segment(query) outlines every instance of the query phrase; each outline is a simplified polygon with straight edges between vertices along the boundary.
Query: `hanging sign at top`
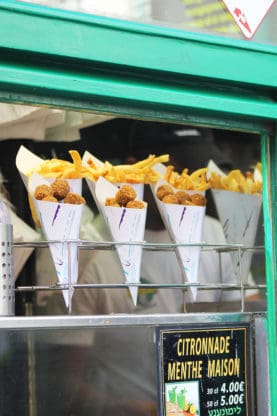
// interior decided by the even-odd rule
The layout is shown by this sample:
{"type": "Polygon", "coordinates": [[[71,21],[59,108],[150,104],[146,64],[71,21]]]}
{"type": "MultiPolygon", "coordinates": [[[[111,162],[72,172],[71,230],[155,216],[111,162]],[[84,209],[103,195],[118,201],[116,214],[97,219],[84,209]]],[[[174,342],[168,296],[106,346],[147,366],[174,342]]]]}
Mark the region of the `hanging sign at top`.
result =
{"type": "Polygon", "coordinates": [[[223,1],[232,15],[234,19],[240,28],[245,37],[252,38],[255,33],[265,17],[271,7],[274,3],[274,0],[223,0],[223,1]]]}

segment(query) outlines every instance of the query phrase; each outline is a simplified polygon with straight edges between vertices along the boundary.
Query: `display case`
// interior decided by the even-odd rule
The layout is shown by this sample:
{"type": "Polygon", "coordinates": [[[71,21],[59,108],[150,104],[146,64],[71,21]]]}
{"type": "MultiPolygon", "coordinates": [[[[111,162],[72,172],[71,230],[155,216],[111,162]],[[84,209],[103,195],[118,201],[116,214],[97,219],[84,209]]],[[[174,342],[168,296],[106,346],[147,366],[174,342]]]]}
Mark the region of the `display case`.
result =
{"type": "MultiPolygon", "coordinates": [[[[276,47],[203,35],[187,33],[182,31],[40,7],[14,1],[7,1],[0,5],[0,102],[88,112],[107,116],[212,129],[249,135],[260,143],[263,185],[262,198],[264,239],[262,247],[246,247],[234,244],[224,245],[199,243],[201,250],[213,249],[219,257],[222,251],[237,251],[239,256],[248,249],[257,252],[265,259],[263,277],[255,286],[239,281],[230,286],[222,284],[195,284],[201,289],[237,289],[241,296],[236,310],[203,310],[174,313],[122,313],[74,315],[71,310],[66,314],[33,317],[26,306],[25,316],[1,316],[0,324],[2,380],[1,397],[2,414],[43,415],[50,412],[61,415],[112,414],[177,414],[175,406],[178,401],[178,414],[215,414],[276,415],[276,263],[276,216],[274,208],[276,203],[276,80],[274,76],[277,70],[276,47]],[[264,302],[252,311],[245,304],[245,291],[251,288],[261,290],[264,302]],[[186,409],[184,397],[176,398],[181,394],[180,385],[186,393],[191,405],[186,409]],[[126,375],[131,368],[131,381],[126,375]],[[175,385],[175,397],[170,395],[175,385]]],[[[114,241],[81,241],[77,243],[80,251],[114,251],[114,241]]],[[[156,284],[138,283],[134,285],[142,289],[187,290],[190,285],[186,282],[176,284],[160,281],[156,284]]],[[[59,292],[62,287],[37,285],[27,279],[26,285],[16,284],[16,294],[51,290],[59,292]]],[[[74,290],[122,289],[123,283],[76,283],[74,290]]],[[[176,244],[152,244],[140,243],[145,251],[175,251],[176,244]]],[[[29,242],[19,243],[17,248],[29,246],[35,249],[47,246],[46,242],[29,242]]]]}

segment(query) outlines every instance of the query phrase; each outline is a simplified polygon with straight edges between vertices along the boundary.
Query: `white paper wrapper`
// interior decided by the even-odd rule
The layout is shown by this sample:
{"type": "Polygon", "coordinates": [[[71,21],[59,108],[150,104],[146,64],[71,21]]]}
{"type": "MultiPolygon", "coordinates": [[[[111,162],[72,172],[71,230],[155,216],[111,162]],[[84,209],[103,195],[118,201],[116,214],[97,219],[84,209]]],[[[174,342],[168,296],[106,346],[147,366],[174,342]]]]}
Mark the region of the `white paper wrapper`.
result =
{"type": "MultiPolygon", "coordinates": [[[[163,221],[173,242],[177,244],[197,244],[202,242],[203,224],[206,208],[205,206],[187,206],[175,204],[166,204],[162,202],[157,198],[156,194],[158,187],[165,184],[169,185],[165,180],[159,180],[155,185],[151,186],[153,194],[163,221]]],[[[177,257],[185,279],[186,280],[191,283],[198,283],[198,278],[199,262],[200,258],[201,248],[200,246],[184,246],[182,247],[177,247],[176,252],[177,257]]],[[[197,291],[197,287],[191,287],[190,292],[192,296],[192,300],[196,300],[197,291]]],[[[199,193],[201,192],[189,191],[185,191],[189,193],[199,193]]]]}
{"type": "MultiPolygon", "coordinates": [[[[55,266],[59,283],[68,285],[69,289],[63,291],[64,298],[66,306],[69,307],[73,293],[72,285],[76,284],[78,277],[78,248],[77,244],[79,237],[82,213],[83,208],[83,204],[79,205],[41,201],[33,199],[39,216],[41,226],[46,239],[51,241],[60,240],[64,242],[49,243],[51,253],[55,266]],[[70,242],[67,240],[75,240],[70,242]]],[[[48,184],[52,181],[46,179],[35,173],[29,178],[29,191],[32,196],[37,185],[48,184]]],[[[73,180],[80,182],[82,180],[73,180]]]]}
{"type": "Polygon", "coordinates": [[[211,175],[211,173],[214,173],[221,176],[226,176],[222,170],[217,166],[213,160],[210,160],[207,167],[207,178],[209,179],[211,175]]]}
{"type": "MultiPolygon", "coordinates": [[[[30,151],[25,147],[21,145],[18,151],[16,158],[16,165],[18,169],[24,184],[28,193],[29,191],[29,183],[28,185],[29,177],[27,174],[31,171],[35,170],[45,161],[30,151]]],[[[80,194],[82,193],[82,180],[78,179],[66,179],[70,186],[70,191],[80,194]]],[[[56,178],[47,178],[46,184],[53,182],[56,178]]],[[[32,196],[32,198],[34,203],[34,207],[36,207],[35,200],[32,196]]],[[[35,224],[38,226],[40,224],[35,224]]]]}
{"type": "MultiPolygon", "coordinates": [[[[246,248],[251,248],[254,246],[261,209],[262,203],[262,196],[258,194],[247,194],[223,190],[212,189],[212,193],[215,203],[219,219],[222,225],[227,244],[241,244],[246,248]]],[[[231,252],[234,271],[240,283],[240,276],[243,283],[246,284],[250,270],[253,253],[251,250],[241,251],[241,257],[237,251],[231,252]]],[[[208,168],[209,175],[214,172],[222,176],[226,176],[217,166],[213,161],[209,161],[208,168]]],[[[254,181],[262,181],[262,177],[258,169],[254,169],[254,181]]]]}
{"type": "Polygon", "coordinates": [[[157,172],[161,177],[162,178],[163,178],[166,172],[166,166],[162,163],[157,163],[157,164],[153,166],[153,170],[157,172]]]}
{"type": "Polygon", "coordinates": [[[26,148],[25,146],[21,145],[17,153],[16,160],[16,166],[20,174],[26,188],[27,191],[28,187],[28,178],[27,173],[39,167],[44,161],[44,160],[33,153],[26,148]]]}
{"type": "MultiPolygon", "coordinates": [[[[95,189],[95,193],[100,209],[114,241],[119,242],[143,242],[144,238],[147,204],[144,209],[121,208],[109,206],[105,206],[104,204],[107,197],[114,197],[118,189],[118,188],[103,178],[101,176],[96,183],[95,189]]],[[[131,245],[126,244],[115,246],[120,259],[124,274],[126,283],[139,283],[140,279],[140,275],[142,251],[142,247],[139,245],[131,245]]],[[[130,294],[135,305],[136,305],[138,288],[135,286],[129,286],[130,294]]]]}
{"type": "MultiPolygon", "coordinates": [[[[245,194],[222,190],[214,190],[212,192],[219,218],[222,225],[227,243],[232,244],[242,244],[244,247],[249,248],[253,247],[255,243],[256,233],[262,205],[262,195],[257,195],[245,194]]],[[[246,285],[250,269],[253,253],[251,250],[241,252],[241,258],[239,257],[239,253],[237,251],[231,252],[232,259],[235,275],[239,278],[241,275],[242,282],[246,285]]]]}
{"type": "Polygon", "coordinates": [[[97,158],[89,152],[87,151],[85,151],[83,156],[82,158],[82,162],[84,166],[89,166],[88,160],[92,160],[96,167],[99,168],[103,167],[104,163],[99,159],[97,158]]]}

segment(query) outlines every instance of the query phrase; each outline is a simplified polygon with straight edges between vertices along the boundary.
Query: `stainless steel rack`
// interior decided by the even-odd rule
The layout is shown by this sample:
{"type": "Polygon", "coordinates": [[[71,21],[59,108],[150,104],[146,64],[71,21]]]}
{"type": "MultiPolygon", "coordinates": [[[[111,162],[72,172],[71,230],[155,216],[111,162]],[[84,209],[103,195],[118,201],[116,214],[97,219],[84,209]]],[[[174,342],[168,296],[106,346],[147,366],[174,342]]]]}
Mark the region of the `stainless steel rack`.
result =
{"type": "MultiPolygon", "coordinates": [[[[179,289],[186,290],[191,287],[195,287],[199,289],[207,291],[212,290],[236,290],[240,292],[240,312],[245,312],[245,294],[247,290],[255,289],[261,291],[265,291],[266,285],[263,281],[256,284],[251,284],[243,282],[240,273],[240,266],[238,272],[237,281],[232,283],[223,283],[223,275],[224,271],[220,267],[221,275],[220,282],[210,283],[205,283],[201,282],[195,283],[188,282],[176,283],[161,282],[153,284],[140,282],[136,283],[76,283],[60,284],[60,283],[45,285],[30,285],[24,286],[18,285],[15,289],[16,292],[59,291],[78,289],[120,289],[133,286],[145,289],[179,289]]],[[[223,253],[229,253],[236,252],[239,260],[245,251],[254,254],[263,255],[264,251],[263,246],[250,247],[246,247],[241,244],[214,244],[202,242],[192,244],[176,243],[150,243],[145,241],[141,242],[124,242],[83,240],[78,239],[76,240],[54,240],[34,242],[26,242],[14,243],[14,247],[49,248],[49,244],[76,244],[79,250],[89,250],[96,251],[100,250],[115,251],[117,246],[124,245],[132,245],[141,246],[143,250],[152,251],[174,252],[179,247],[200,247],[201,252],[214,251],[219,257],[219,262],[221,265],[221,257],[223,253]]],[[[71,303],[68,308],[69,312],[71,311],[71,303]]]]}

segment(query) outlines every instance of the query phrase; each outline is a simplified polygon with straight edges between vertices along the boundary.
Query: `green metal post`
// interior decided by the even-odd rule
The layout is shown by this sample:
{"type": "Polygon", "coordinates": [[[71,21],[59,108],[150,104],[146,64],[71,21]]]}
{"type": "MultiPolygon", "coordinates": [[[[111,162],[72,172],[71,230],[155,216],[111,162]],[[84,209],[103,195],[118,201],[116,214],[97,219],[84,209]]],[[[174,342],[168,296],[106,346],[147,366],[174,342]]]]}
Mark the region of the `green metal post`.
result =
{"type": "Polygon", "coordinates": [[[272,416],[277,416],[277,397],[276,393],[277,389],[277,345],[276,330],[277,326],[276,319],[277,276],[276,269],[276,244],[277,232],[276,234],[277,214],[276,210],[277,202],[276,188],[277,186],[277,168],[276,159],[277,155],[276,151],[277,147],[277,135],[275,132],[275,137],[269,137],[263,134],[261,141],[261,148],[263,171],[263,195],[264,217],[265,241],[266,273],[267,295],[267,324],[268,342],[269,364],[271,411],[272,416]]]}

